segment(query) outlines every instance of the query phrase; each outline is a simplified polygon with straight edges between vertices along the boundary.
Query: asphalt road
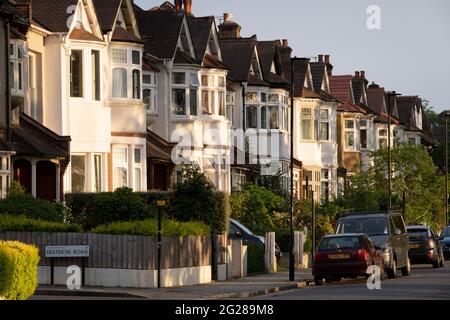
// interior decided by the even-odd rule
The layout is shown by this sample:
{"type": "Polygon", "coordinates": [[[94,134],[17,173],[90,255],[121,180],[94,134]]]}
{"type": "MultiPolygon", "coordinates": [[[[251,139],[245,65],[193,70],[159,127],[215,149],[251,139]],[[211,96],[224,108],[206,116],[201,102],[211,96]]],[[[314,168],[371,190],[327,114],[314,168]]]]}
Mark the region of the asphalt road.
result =
{"type": "Polygon", "coordinates": [[[318,287],[312,286],[259,297],[255,297],[255,299],[266,300],[309,300],[377,300],[382,299],[397,300],[428,299],[436,300],[441,299],[450,299],[450,261],[446,261],[445,268],[433,269],[431,265],[413,265],[411,275],[404,278],[399,271],[396,279],[383,281],[380,290],[368,290],[365,280],[351,281],[347,280],[318,287]]]}

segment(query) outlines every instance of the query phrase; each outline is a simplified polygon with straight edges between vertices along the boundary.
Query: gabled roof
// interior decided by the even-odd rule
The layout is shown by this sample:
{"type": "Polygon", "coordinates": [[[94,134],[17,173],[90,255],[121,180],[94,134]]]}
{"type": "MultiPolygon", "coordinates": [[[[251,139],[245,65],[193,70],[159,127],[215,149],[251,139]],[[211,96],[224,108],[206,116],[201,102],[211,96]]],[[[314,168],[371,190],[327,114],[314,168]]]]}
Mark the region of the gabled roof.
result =
{"type": "Polygon", "coordinates": [[[201,64],[205,55],[213,23],[214,23],[214,17],[211,16],[207,17],[198,17],[188,16],[188,22],[191,33],[195,54],[199,63],[201,64]]]}
{"type": "Polygon", "coordinates": [[[159,58],[174,58],[176,52],[178,40],[179,38],[185,16],[183,12],[161,11],[147,11],[137,8],[136,13],[139,29],[145,42],[145,51],[159,58]]]}
{"type": "Polygon", "coordinates": [[[111,40],[114,41],[121,42],[140,43],[144,43],[143,40],[142,40],[137,37],[131,32],[121,27],[117,26],[116,26],[113,33],[111,40]]]}
{"type": "Polygon", "coordinates": [[[368,99],[368,107],[378,115],[385,114],[387,115],[387,109],[385,97],[385,90],[383,87],[379,87],[378,85],[373,84],[368,87],[367,91],[368,99]]]}
{"type": "MultiPolygon", "coordinates": [[[[294,97],[302,97],[306,89],[307,88],[304,88],[305,83],[306,75],[308,71],[309,61],[309,59],[305,58],[301,58],[294,60],[293,65],[294,77],[293,75],[294,84],[293,82],[294,97]]],[[[310,93],[314,93],[313,91],[309,89],[310,93]]]]}
{"type": "Polygon", "coordinates": [[[67,23],[68,19],[71,15],[67,13],[68,8],[72,6],[76,6],[79,0],[32,0],[32,19],[37,22],[46,29],[52,32],[68,32],[67,23]]]}
{"type": "Polygon", "coordinates": [[[353,104],[355,103],[353,94],[352,85],[352,75],[334,75],[329,78],[330,80],[330,86],[331,94],[341,102],[349,102],[353,104]]]}
{"type": "Polygon", "coordinates": [[[276,41],[258,41],[257,46],[264,80],[270,84],[275,87],[289,88],[290,82],[286,79],[284,77],[279,48],[276,41]],[[272,73],[272,64],[274,64],[276,73],[272,73]]]}
{"type": "Polygon", "coordinates": [[[405,125],[411,129],[416,129],[421,130],[415,126],[417,125],[414,120],[414,115],[417,110],[422,107],[422,103],[421,99],[417,96],[398,96],[397,99],[397,104],[400,122],[405,125]]]}
{"type": "Polygon", "coordinates": [[[99,23],[103,33],[107,33],[113,30],[115,21],[121,4],[122,0],[93,0],[99,23]]]}
{"type": "Polygon", "coordinates": [[[171,154],[172,150],[177,144],[168,142],[158,135],[152,131],[147,130],[147,144],[146,142],[147,157],[153,160],[157,160],[169,163],[173,163],[171,154]]]}
{"type": "Polygon", "coordinates": [[[321,90],[323,81],[327,71],[326,70],[326,63],[322,62],[310,62],[310,65],[313,79],[314,89],[317,92],[321,90]]]}
{"type": "Polygon", "coordinates": [[[250,71],[254,55],[257,48],[257,40],[255,36],[250,38],[234,38],[220,39],[220,44],[224,62],[230,69],[229,77],[234,81],[241,82],[248,82],[252,85],[263,85],[268,86],[268,83],[258,77],[251,75],[250,71]]]}
{"type": "Polygon", "coordinates": [[[291,80],[291,66],[292,48],[286,45],[283,45],[279,46],[280,57],[284,76],[285,79],[290,82],[291,80]]]}
{"type": "Polygon", "coordinates": [[[81,26],[80,28],[74,28],[71,32],[69,36],[69,38],[73,40],[92,41],[103,42],[103,40],[97,37],[93,34],[84,29],[85,28],[81,26]]]}
{"type": "Polygon", "coordinates": [[[354,102],[357,103],[357,104],[362,102],[362,99],[363,95],[366,91],[366,89],[365,89],[368,82],[365,78],[361,77],[352,77],[352,83],[354,102]]]}
{"type": "Polygon", "coordinates": [[[344,101],[346,102],[342,102],[337,108],[337,111],[340,112],[356,113],[367,114],[367,110],[366,110],[360,106],[352,103],[348,101],[344,101]]]}

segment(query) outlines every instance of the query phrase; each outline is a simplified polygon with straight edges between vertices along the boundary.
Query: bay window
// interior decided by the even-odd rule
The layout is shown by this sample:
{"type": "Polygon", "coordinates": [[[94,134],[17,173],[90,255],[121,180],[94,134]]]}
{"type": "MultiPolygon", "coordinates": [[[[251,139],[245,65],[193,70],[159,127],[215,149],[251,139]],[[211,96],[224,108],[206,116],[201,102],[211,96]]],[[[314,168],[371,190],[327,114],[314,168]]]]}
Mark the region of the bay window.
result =
{"type": "Polygon", "coordinates": [[[172,89],[172,110],[173,114],[178,115],[186,115],[186,89],[181,89],[176,88],[172,89]]]}
{"type": "Polygon", "coordinates": [[[202,90],[202,114],[205,115],[212,115],[214,112],[214,107],[215,93],[214,91],[206,90],[202,90]]]}
{"type": "Polygon", "coordinates": [[[386,148],[388,145],[388,138],[387,129],[379,129],[378,132],[378,144],[380,149],[382,148],[386,148]]]}
{"type": "Polygon", "coordinates": [[[258,97],[257,92],[246,92],[246,102],[251,103],[259,102],[258,101],[258,97]]]}
{"type": "Polygon", "coordinates": [[[70,58],[70,97],[83,97],[83,50],[72,50],[70,58]]]}
{"type": "Polygon", "coordinates": [[[221,116],[225,116],[226,114],[226,102],[225,91],[218,91],[218,99],[219,115],[221,116]]]}
{"type": "Polygon", "coordinates": [[[137,191],[141,191],[142,189],[142,149],[140,148],[134,148],[134,190],[137,191]]]}
{"type": "Polygon", "coordinates": [[[320,110],[319,136],[320,140],[325,141],[329,141],[330,139],[330,131],[329,114],[329,110],[327,109],[320,110]]]}
{"type": "Polygon", "coordinates": [[[198,90],[193,88],[191,88],[190,91],[190,115],[196,116],[197,114],[198,116],[198,90]]]}
{"type": "Polygon", "coordinates": [[[133,77],[132,76],[133,82],[133,99],[141,99],[141,86],[140,81],[141,83],[140,71],[135,69],[134,69],[132,73],[133,77]]]}
{"type": "Polygon", "coordinates": [[[262,108],[261,106],[261,129],[267,129],[267,107],[263,106],[262,108]]]}
{"type": "Polygon", "coordinates": [[[183,72],[173,72],[172,75],[172,84],[185,84],[186,82],[186,74],[183,72]]]}
{"type": "Polygon", "coordinates": [[[235,93],[233,92],[227,92],[226,98],[227,108],[226,115],[227,119],[231,122],[232,126],[234,123],[234,113],[235,97],[235,93]]]}
{"type": "Polygon", "coordinates": [[[313,125],[313,119],[312,110],[309,108],[302,108],[301,111],[301,139],[304,140],[311,140],[313,139],[312,135],[313,125]]]}
{"type": "Polygon", "coordinates": [[[256,129],[257,127],[257,107],[255,106],[249,106],[247,107],[246,108],[246,126],[248,129],[252,128],[256,129]]]}
{"type": "Polygon", "coordinates": [[[24,85],[23,81],[24,77],[24,63],[26,54],[23,46],[17,42],[10,42],[10,68],[9,72],[10,82],[10,86],[12,93],[20,94],[24,94],[24,85]]]}
{"type": "Polygon", "coordinates": [[[113,189],[115,189],[128,186],[128,148],[124,146],[125,147],[113,147],[113,189]]]}
{"type": "Polygon", "coordinates": [[[127,92],[128,88],[127,79],[127,69],[123,68],[114,68],[113,71],[112,92],[112,97],[115,98],[127,98],[127,92]]]}
{"type": "Polygon", "coordinates": [[[71,182],[72,186],[71,191],[74,193],[85,192],[86,170],[86,159],[85,155],[72,155],[70,165],[71,163],[71,182]]]}
{"type": "Polygon", "coordinates": [[[270,112],[270,116],[269,121],[270,129],[279,129],[279,110],[278,106],[270,106],[269,108],[270,112]]]}
{"type": "Polygon", "coordinates": [[[94,157],[94,192],[101,192],[102,190],[102,156],[99,154],[95,154],[94,157]]]}
{"type": "MultiPolygon", "coordinates": [[[[126,99],[131,98],[140,101],[143,95],[142,91],[141,56],[141,51],[137,50],[132,50],[124,48],[113,48],[111,51],[112,77],[112,90],[111,97],[115,99],[126,99]]],[[[147,90],[146,95],[147,98],[149,93],[147,90]]]]}
{"type": "Polygon", "coordinates": [[[268,97],[268,102],[271,103],[278,103],[279,101],[279,95],[277,94],[269,94],[268,97]]]}
{"type": "Polygon", "coordinates": [[[344,149],[348,151],[352,151],[356,150],[355,138],[355,122],[352,118],[352,120],[345,120],[344,129],[344,133],[345,145],[344,149]]]}
{"type": "Polygon", "coordinates": [[[362,149],[366,149],[368,147],[367,140],[367,120],[361,120],[360,123],[360,141],[361,147],[362,149]]]}

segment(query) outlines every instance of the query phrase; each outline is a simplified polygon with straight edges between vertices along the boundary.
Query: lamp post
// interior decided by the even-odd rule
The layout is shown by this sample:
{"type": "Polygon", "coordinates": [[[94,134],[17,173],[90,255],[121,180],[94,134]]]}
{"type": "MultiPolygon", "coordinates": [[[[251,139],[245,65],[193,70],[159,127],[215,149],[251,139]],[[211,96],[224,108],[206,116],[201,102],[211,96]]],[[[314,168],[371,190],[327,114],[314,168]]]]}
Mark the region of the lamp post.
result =
{"type": "Polygon", "coordinates": [[[290,130],[291,134],[290,139],[290,241],[289,268],[289,280],[294,282],[295,278],[295,269],[294,246],[294,237],[293,222],[294,200],[294,66],[295,62],[300,59],[294,56],[291,60],[291,64],[290,95],[290,103],[291,107],[290,118],[290,130]]]}
{"type": "Polygon", "coordinates": [[[391,112],[392,114],[391,107],[391,97],[401,96],[400,95],[402,94],[398,94],[394,91],[387,93],[388,97],[388,184],[389,206],[389,210],[392,206],[392,178],[391,157],[391,112]]]}
{"type": "Polygon", "coordinates": [[[450,115],[450,113],[446,111],[445,116],[445,177],[446,181],[445,186],[446,184],[445,203],[445,225],[448,226],[448,216],[449,206],[448,195],[449,191],[448,178],[448,118],[450,115]]]}

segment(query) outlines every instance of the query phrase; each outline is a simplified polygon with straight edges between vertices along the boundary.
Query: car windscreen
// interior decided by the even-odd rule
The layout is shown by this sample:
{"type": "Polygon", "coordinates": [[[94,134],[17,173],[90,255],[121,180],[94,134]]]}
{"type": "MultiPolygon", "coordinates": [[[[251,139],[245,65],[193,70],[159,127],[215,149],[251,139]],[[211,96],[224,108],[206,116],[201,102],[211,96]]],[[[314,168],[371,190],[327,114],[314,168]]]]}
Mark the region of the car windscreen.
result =
{"type": "Polygon", "coordinates": [[[408,234],[410,238],[427,238],[428,236],[428,230],[426,229],[408,229],[408,234]]]}
{"type": "Polygon", "coordinates": [[[450,227],[448,227],[444,229],[441,234],[441,237],[450,237],[450,227]]]}
{"type": "Polygon", "coordinates": [[[319,250],[324,250],[343,249],[347,249],[360,248],[361,246],[359,238],[355,236],[341,236],[339,237],[334,237],[324,238],[321,242],[319,246],[319,250]]]}
{"type": "Polygon", "coordinates": [[[387,221],[386,217],[361,217],[359,218],[346,218],[339,221],[336,232],[337,234],[352,233],[363,233],[370,236],[381,235],[388,235],[388,228],[387,221]]]}

